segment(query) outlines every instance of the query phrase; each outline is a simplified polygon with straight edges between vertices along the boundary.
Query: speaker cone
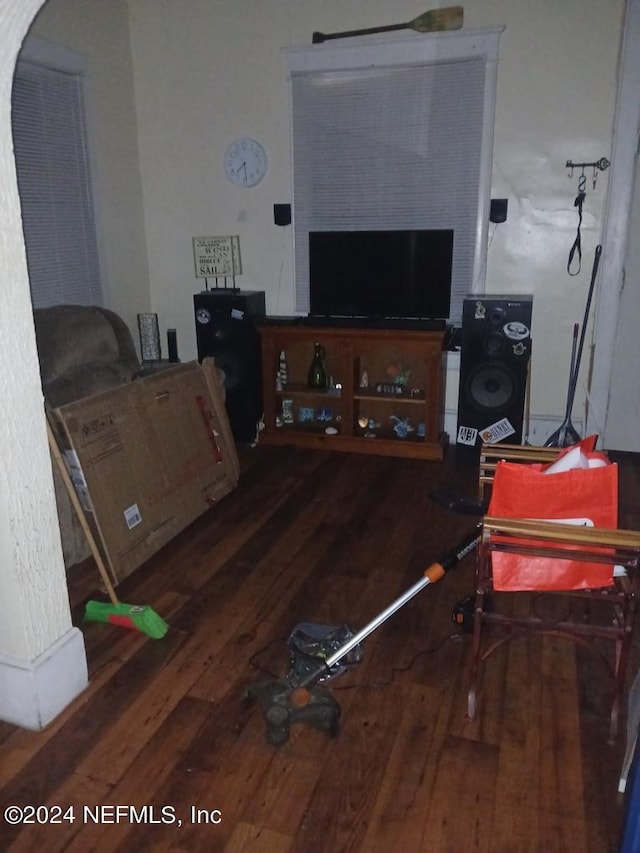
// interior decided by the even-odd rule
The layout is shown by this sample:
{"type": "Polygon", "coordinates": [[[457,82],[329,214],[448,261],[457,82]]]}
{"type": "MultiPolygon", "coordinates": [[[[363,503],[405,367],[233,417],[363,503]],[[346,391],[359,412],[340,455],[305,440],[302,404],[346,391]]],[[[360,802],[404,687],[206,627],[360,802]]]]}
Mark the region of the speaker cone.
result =
{"type": "Polygon", "coordinates": [[[498,357],[503,354],[506,344],[504,336],[500,333],[492,332],[483,340],[483,348],[486,354],[491,357],[498,357]]]}
{"type": "Polygon", "coordinates": [[[475,368],[468,377],[466,385],[467,396],[472,405],[484,410],[499,411],[512,405],[517,389],[516,383],[510,372],[501,364],[490,365],[484,364],[475,368]]]}
{"type": "Polygon", "coordinates": [[[491,324],[495,325],[501,325],[504,321],[507,315],[504,307],[499,305],[490,307],[488,316],[491,324]]]}

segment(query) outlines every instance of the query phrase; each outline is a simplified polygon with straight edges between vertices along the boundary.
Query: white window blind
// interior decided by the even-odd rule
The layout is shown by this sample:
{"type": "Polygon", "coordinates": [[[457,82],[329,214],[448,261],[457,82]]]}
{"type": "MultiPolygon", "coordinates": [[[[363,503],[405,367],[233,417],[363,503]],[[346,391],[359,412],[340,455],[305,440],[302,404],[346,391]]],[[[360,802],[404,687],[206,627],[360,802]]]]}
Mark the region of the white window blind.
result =
{"type": "Polygon", "coordinates": [[[27,62],[19,62],[15,73],[12,96],[12,129],[32,301],[35,308],[61,303],[102,304],[95,223],[86,137],[81,74],[63,72],[27,62]]]}
{"type": "Polygon", "coordinates": [[[290,76],[292,134],[295,312],[304,315],[309,309],[308,232],[314,230],[454,228],[454,245],[451,322],[461,323],[462,303],[468,293],[484,293],[490,200],[494,117],[500,28],[477,30],[464,28],[449,32],[345,39],[284,49],[290,76]]]}
{"type": "Polygon", "coordinates": [[[295,238],[296,311],[309,311],[308,235],[310,231],[339,230],[454,229],[451,322],[461,322],[463,298],[472,291],[478,213],[485,88],[485,61],[477,59],[398,67],[292,73],[292,96],[295,238]]]}

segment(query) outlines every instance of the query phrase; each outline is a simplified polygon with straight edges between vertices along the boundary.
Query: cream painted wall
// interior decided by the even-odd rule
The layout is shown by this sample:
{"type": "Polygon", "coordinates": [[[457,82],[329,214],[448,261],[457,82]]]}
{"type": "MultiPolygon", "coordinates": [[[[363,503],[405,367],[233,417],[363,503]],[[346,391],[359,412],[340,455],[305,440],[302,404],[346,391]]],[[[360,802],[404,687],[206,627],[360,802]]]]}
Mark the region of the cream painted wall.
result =
{"type": "MultiPolygon", "coordinates": [[[[109,304],[124,315],[135,335],[135,313],[148,309],[158,312],[163,338],[167,327],[177,327],[179,354],[184,361],[197,356],[191,298],[204,284],[194,276],[191,237],[221,234],[240,235],[244,271],[237,283],[244,289],[264,289],[270,314],[288,314],[293,312],[292,229],[273,225],[273,204],[291,200],[288,80],[282,48],[309,43],[314,28],[327,32],[408,20],[423,11],[412,2],[387,3],[357,0],[347,5],[335,0],[217,1],[200,0],[48,0],[32,32],[86,52],[89,59],[90,118],[103,259],[109,304]],[[270,162],[266,180],[250,191],[236,189],[225,180],[221,164],[225,147],[236,135],[254,135],[266,145],[270,162]],[[130,50],[125,19],[129,8],[130,50]]],[[[531,420],[560,419],[564,411],[573,323],[582,321],[595,245],[600,241],[609,173],[600,173],[595,191],[589,176],[583,223],[583,269],[575,278],[566,274],[567,255],[575,235],[577,175],[569,179],[565,161],[591,161],[610,154],[623,0],[480,0],[465,9],[465,28],[503,26],[498,73],[492,195],[509,199],[509,221],[490,229],[486,287],[489,293],[534,293],[531,420]]],[[[573,420],[583,420],[590,350],[586,346],[573,420]]],[[[449,357],[447,411],[456,415],[458,358],[449,357]]]]}
{"type": "MultiPolygon", "coordinates": [[[[581,274],[571,277],[566,271],[569,250],[575,237],[577,214],[574,205],[579,174],[569,179],[565,161],[590,162],[611,154],[619,41],[624,9],[624,2],[564,0],[559,3],[516,2],[488,3],[506,24],[499,67],[494,154],[493,194],[510,198],[509,221],[496,229],[488,260],[487,288],[496,292],[534,292],[534,304],[531,414],[540,418],[564,414],[570,361],[571,333],[574,322],[582,323],[595,248],[601,240],[609,172],[600,172],[595,190],[588,172],[582,231],[583,260],[581,274]]],[[[585,419],[585,386],[589,370],[592,311],[574,410],[574,421],[585,419]]],[[[533,439],[549,437],[547,433],[533,439]]]]}
{"type": "MultiPolygon", "coordinates": [[[[283,47],[309,43],[313,29],[327,32],[409,20],[425,9],[416,3],[324,0],[275,0],[271,2],[224,0],[130,0],[132,49],[153,309],[159,313],[161,326],[176,326],[182,359],[196,356],[191,296],[201,288],[193,273],[191,236],[240,234],[244,271],[239,283],[243,289],[265,289],[269,313],[288,314],[293,310],[291,229],[273,225],[272,204],[290,201],[289,96],[283,47]],[[225,145],[240,133],[255,136],[265,144],[270,158],[269,172],[257,189],[236,190],[225,181],[221,165],[225,145]]],[[[491,229],[487,271],[487,292],[534,293],[531,415],[561,418],[564,412],[573,324],[582,320],[594,250],[600,239],[608,173],[600,173],[595,192],[588,181],[583,223],[583,265],[581,273],[573,278],[566,273],[567,256],[575,235],[577,175],[570,181],[565,161],[591,161],[610,154],[616,86],[616,67],[624,0],[479,0],[465,6],[465,27],[478,28],[504,25],[499,61],[492,195],[509,199],[509,221],[491,229]]],[[[447,408],[455,410],[457,399],[457,361],[454,355],[448,377],[447,408]]],[[[584,395],[580,382],[573,416],[582,419],[584,395]]],[[[588,346],[581,375],[586,375],[588,346]]]]}
{"type": "Polygon", "coordinates": [[[86,57],[85,89],[92,174],[95,192],[102,280],[106,305],[121,314],[134,333],[134,341],[138,342],[136,314],[150,310],[151,302],[138,152],[135,101],[132,79],[127,0],[48,0],[33,24],[30,34],[76,50],[86,57]]]}

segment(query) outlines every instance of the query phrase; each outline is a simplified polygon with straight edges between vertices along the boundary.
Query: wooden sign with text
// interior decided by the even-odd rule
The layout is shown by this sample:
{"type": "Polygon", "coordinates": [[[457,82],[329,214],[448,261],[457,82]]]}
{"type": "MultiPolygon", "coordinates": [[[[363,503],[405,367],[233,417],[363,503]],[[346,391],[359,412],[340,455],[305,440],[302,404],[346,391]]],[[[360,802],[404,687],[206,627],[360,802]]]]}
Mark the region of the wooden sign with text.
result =
{"type": "Polygon", "coordinates": [[[234,277],[242,273],[239,238],[238,236],[221,236],[217,237],[193,237],[193,249],[196,278],[211,278],[234,277]]]}

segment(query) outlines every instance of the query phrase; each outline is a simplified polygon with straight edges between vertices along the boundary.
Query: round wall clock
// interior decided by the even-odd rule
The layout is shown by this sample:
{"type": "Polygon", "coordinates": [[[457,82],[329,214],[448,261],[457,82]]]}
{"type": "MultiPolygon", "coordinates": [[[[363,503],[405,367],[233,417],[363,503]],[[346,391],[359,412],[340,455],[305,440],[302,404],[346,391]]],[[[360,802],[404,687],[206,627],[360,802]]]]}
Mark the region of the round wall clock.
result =
{"type": "Polygon", "coordinates": [[[224,170],[227,177],[234,185],[246,188],[256,186],[263,178],[266,173],[268,162],[266,152],[263,146],[255,140],[247,137],[235,139],[227,148],[224,157],[224,170]]]}

